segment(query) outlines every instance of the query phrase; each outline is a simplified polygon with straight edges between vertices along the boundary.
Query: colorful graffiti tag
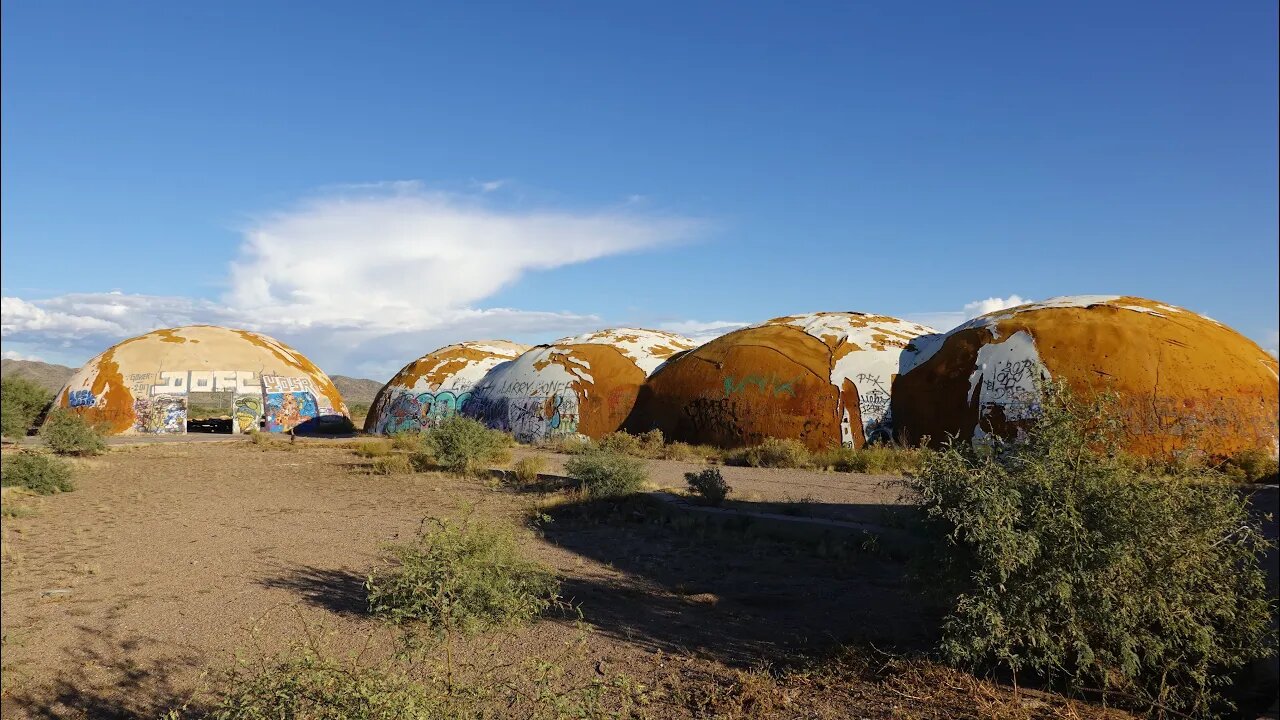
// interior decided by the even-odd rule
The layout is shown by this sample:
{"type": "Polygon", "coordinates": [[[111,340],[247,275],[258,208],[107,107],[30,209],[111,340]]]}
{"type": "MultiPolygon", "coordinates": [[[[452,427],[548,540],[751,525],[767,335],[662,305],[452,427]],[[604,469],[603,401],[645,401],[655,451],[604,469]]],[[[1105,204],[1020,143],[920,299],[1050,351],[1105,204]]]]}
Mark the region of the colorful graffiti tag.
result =
{"type": "Polygon", "coordinates": [[[235,397],[233,405],[233,417],[235,421],[234,431],[241,432],[247,432],[258,428],[262,414],[263,406],[261,393],[253,395],[241,395],[235,397]]]}
{"type": "Polygon", "coordinates": [[[96,399],[91,390],[73,390],[68,395],[68,405],[73,408],[82,407],[91,407],[95,405],[96,399]]]}
{"type": "Polygon", "coordinates": [[[265,429],[269,432],[286,432],[309,420],[319,417],[320,413],[314,395],[309,392],[276,392],[265,394],[265,429]]]}
{"type": "Polygon", "coordinates": [[[187,406],[185,397],[172,395],[158,395],[149,397],[135,398],[133,407],[135,417],[134,430],[140,433],[156,434],[165,433],[184,433],[186,428],[187,406]]]}
{"type": "Polygon", "coordinates": [[[451,390],[438,390],[435,392],[405,393],[395,396],[381,418],[375,432],[391,434],[399,432],[426,430],[445,419],[461,412],[471,398],[471,391],[456,393],[451,390]]]}
{"type": "Polygon", "coordinates": [[[490,427],[509,432],[520,442],[533,442],[578,432],[579,410],[577,396],[571,392],[547,396],[515,397],[498,394],[482,394],[473,396],[466,406],[466,414],[483,422],[490,427]]]}

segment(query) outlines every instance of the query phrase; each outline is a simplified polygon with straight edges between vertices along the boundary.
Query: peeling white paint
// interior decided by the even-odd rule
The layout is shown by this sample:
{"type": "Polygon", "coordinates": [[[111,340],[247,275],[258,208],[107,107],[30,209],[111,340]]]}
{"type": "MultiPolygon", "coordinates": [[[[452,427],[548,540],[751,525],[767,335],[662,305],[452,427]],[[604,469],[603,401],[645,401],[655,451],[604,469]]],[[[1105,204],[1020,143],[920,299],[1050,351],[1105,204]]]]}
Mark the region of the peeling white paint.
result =
{"type": "Polygon", "coordinates": [[[1037,382],[1048,377],[1048,372],[1039,355],[1033,335],[1025,331],[1017,331],[1003,341],[985,344],[979,348],[974,368],[969,378],[969,399],[976,397],[979,421],[974,430],[975,439],[985,437],[984,424],[994,408],[999,407],[1005,419],[1011,421],[1034,419],[1040,413],[1040,396],[1037,382]]]}

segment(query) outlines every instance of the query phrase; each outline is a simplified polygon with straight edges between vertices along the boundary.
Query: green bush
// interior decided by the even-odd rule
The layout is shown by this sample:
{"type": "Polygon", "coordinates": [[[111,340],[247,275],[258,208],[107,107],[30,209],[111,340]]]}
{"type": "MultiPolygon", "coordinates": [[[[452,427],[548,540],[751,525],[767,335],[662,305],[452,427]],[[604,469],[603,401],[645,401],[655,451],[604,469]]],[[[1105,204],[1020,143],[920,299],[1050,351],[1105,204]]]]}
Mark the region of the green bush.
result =
{"type": "Polygon", "coordinates": [[[516,463],[513,468],[515,476],[520,483],[527,484],[532,483],[537,481],[541,472],[545,469],[546,463],[546,459],[541,456],[534,455],[523,458],[516,463]]]}
{"type": "Polygon", "coordinates": [[[519,557],[515,536],[511,531],[484,523],[457,524],[446,521],[431,521],[413,543],[389,547],[389,559],[394,563],[381,573],[376,571],[367,578],[366,587],[370,612],[396,622],[417,621],[434,630],[473,632],[496,627],[526,624],[558,601],[559,582],[552,571],[541,564],[519,557]]]}
{"type": "Polygon", "coordinates": [[[414,471],[414,467],[412,461],[402,454],[389,454],[375,457],[370,466],[370,470],[373,474],[386,475],[408,474],[414,471]]]}
{"type": "Polygon", "coordinates": [[[620,431],[604,435],[597,444],[599,450],[621,454],[635,456],[639,454],[641,446],[639,437],[625,432],[620,431]]]}
{"type": "Polygon", "coordinates": [[[1259,483],[1275,483],[1280,472],[1280,464],[1265,451],[1260,449],[1251,449],[1237,453],[1226,460],[1219,469],[1236,482],[1259,483]]]}
{"type": "Polygon", "coordinates": [[[618,453],[602,450],[596,450],[572,458],[565,465],[566,472],[572,477],[580,481],[583,489],[587,495],[594,498],[617,497],[633,494],[641,490],[647,478],[647,471],[643,460],[618,453]]]}
{"type": "Polygon", "coordinates": [[[767,438],[761,444],[733,451],[726,457],[729,463],[756,467],[779,468],[804,468],[812,465],[812,458],[808,450],[800,441],[793,439],[767,438]]]}
{"type": "Polygon", "coordinates": [[[101,433],[77,412],[62,408],[57,408],[50,412],[39,434],[54,452],[61,455],[87,456],[100,454],[105,451],[105,444],[101,433]]]}
{"type": "Polygon", "coordinates": [[[415,451],[423,449],[424,437],[423,433],[415,431],[403,431],[391,435],[391,439],[392,447],[397,450],[415,451]]]}
{"type": "Polygon", "coordinates": [[[447,418],[427,432],[424,437],[424,447],[439,466],[450,472],[466,475],[475,474],[487,464],[497,462],[507,456],[511,441],[506,434],[489,428],[474,419],[456,415],[447,418]]]}
{"type": "Polygon", "coordinates": [[[5,437],[17,438],[24,437],[40,414],[51,402],[52,396],[43,389],[29,380],[19,377],[6,377],[0,380],[0,430],[5,437]]]}
{"type": "Polygon", "coordinates": [[[888,445],[869,445],[859,449],[845,448],[836,448],[814,455],[813,464],[818,467],[828,468],[840,472],[904,475],[919,471],[926,450],[888,445]]]}
{"type": "Polygon", "coordinates": [[[718,468],[708,468],[696,473],[692,472],[685,473],[685,478],[689,488],[707,505],[716,506],[721,505],[728,494],[732,489],[723,478],[721,472],[718,468]]]}
{"type": "Polygon", "coordinates": [[[1232,672],[1251,660],[1268,655],[1269,605],[1259,558],[1268,544],[1249,516],[1244,496],[1203,469],[1155,480],[1136,471],[1115,449],[1119,430],[1113,397],[1103,396],[1085,405],[1075,400],[1063,385],[1045,384],[1042,417],[1018,441],[983,447],[956,444],[926,456],[918,477],[907,482],[919,495],[924,527],[937,554],[920,564],[928,587],[939,590],[949,612],[943,626],[942,654],[951,662],[966,667],[1001,665],[1016,671],[1027,670],[1072,689],[1095,688],[1141,704],[1199,716],[1216,712],[1232,672]]]}
{"type": "MultiPolygon", "coordinates": [[[[460,718],[462,713],[450,712],[447,695],[402,673],[352,663],[341,663],[308,648],[297,653],[276,658],[251,671],[239,670],[232,679],[225,694],[212,710],[199,716],[210,720],[275,720],[281,718],[295,718],[299,720],[399,720],[433,720],[437,718],[460,718]]],[[[166,718],[174,720],[185,716],[172,710],[166,718]]]]}
{"type": "Polygon", "coordinates": [[[42,495],[72,491],[74,486],[71,480],[72,469],[68,462],[59,458],[33,452],[19,452],[3,456],[0,485],[21,487],[42,495]]]}

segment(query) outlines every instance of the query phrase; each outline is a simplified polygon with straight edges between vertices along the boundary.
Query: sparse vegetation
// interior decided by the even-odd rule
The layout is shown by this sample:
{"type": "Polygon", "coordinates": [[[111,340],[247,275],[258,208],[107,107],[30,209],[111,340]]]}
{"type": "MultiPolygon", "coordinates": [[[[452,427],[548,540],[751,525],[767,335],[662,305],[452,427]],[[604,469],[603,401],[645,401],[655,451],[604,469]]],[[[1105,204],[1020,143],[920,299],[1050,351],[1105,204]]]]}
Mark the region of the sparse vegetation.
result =
{"type": "Polygon", "coordinates": [[[353,448],[353,452],[359,457],[368,459],[382,457],[386,456],[392,453],[394,448],[392,442],[384,439],[372,439],[356,442],[353,448]]]}
{"type": "Polygon", "coordinates": [[[1043,387],[1043,417],[1018,441],[977,448],[960,443],[926,456],[920,476],[909,483],[919,496],[924,526],[937,553],[920,564],[929,588],[938,590],[949,611],[943,627],[942,655],[960,667],[1004,666],[1016,672],[1030,672],[1072,689],[1093,688],[1144,707],[1198,716],[1218,713],[1233,670],[1268,653],[1269,606],[1259,558],[1268,543],[1248,515],[1245,497],[1209,471],[1188,469],[1181,476],[1153,479],[1138,472],[1115,449],[1119,419],[1106,395],[1086,404],[1075,400],[1065,386],[1049,383],[1043,387]]]}
{"type": "Polygon", "coordinates": [[[596,449],[596,444],[588,437],[578,434],[560,435],[538,443],[537,447],[553,452],[574,455],[581,454],[596,449]]]}
{"type": "Polygon", "coordinates": [[[70,464],[65,460],[40,453],[24,451],[5,455],[2,462],[0,485],[7,487],[21,487],[38,494],[45,495],[71,491],[75,488],[71,480],[72,472],[70,464]]]}
{"type": "Polygon", "coordinates": [[[619,453],[602,450],[596,450],[572,458],[565,465],[566,471],[570,476],[580,481],[585,494],[594,498],[619,497],[639,492],[647,479],[647,470],[642,460],[619,453]]]}
{"type": "Polygon", "coordinates": [[[392,447],[397,450],[416,451],[422,449],[424,440],[423,434],[415,431],[404,431],[390,435],[392,447]]]}
{"type": "Polygon", "coordinates": [[[804,468],[812,465],[812,458],[808,450],[800,441],[793,439],[766,438],[762,443],[733,451],[727,454],[726,461],[729,464],[743,465],[753,467],[780,468],[804,468]]]}
{"type": "Polygon", "coordinates": [[[928,450],[890,445],[869,445],[856,450],[851,448],[835,448],[815,455],[812,460],[814,467],[827,468],[839,472],[905,475],[919,470],[925,454],[928,450]]]}
{"type": "Polygon", "coordinates": [[[698,472],[685,473],[685,477],[688,487],[705,504],[712,506],[720,506],[732,489],[725,481],[719,468],[708,468],[698,472]]]}
{"type": "Polygon", "coordinates": [[[546,459],[541,456],[534,455],[523,458],[515,463],[513,470],[517,480],[523,484],[529,484],[537,481],[541,472],[546,468],[546,459]]]}
{"type": "Polygon", "coordinates": [[[370,472],[379,475],[386,475],[407,474],[413,472],[414,468],[411,459],[402,454],[388,454],[375,457],[370,465],[370,472]]]}
{"type": "Polygon", "coordinates": [[[504,433],[494,430],[471,418],[455,415],[444,420],[424,434],[424,447],[438,465],[448,471],[462,475],[471,475],[482,469],[485,464],[498,462],[509,456],[508,449],[513,441],[504,433]]]}
{"type": "Polygon", "coordinates": [[[88,456],[101,454],[106,448],[101,432],[75,411],[62,408],[51,410],[39,434],[54,452],[60,455],[88,456]]]}
{"type": "Polygon", "coordinates": [[[520,557],[514,534],[508,529],[477,521],[460,524],[447,521],[428,520],[414,543],[388,547],[390,566],[367,577],[366,586],[370,612],[398,623],[413,621],[432,629],[445,632],[460,631],[467,633],[496,627],[524,625],[558,602],[559,583],[551,569],[520,557]]]}
{"type": "Polygon", "coordinates": [[[32,427],[37,418],[51,402],[52,396],[39,386],[27,379],[20,377],[4,377],[0,382],[0,429],[4,437],[17,438],[24,437],[32,427]]]}

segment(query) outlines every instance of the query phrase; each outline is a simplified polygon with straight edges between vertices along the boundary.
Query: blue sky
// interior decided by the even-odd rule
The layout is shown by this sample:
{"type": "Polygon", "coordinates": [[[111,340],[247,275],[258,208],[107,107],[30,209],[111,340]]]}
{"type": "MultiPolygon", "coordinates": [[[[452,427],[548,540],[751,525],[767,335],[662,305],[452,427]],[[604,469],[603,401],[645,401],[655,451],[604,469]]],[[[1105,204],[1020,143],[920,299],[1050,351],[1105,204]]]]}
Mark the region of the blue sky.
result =
{"type": "Polygon", "coordinates": [[[1277,328],[1277,3],[1089,3],[575,4],[389,3],[358,8],[348,3],[81,3],[16,0],[3,5],[2,275],[5,355],[79,364],[110,342],[151,327],[206,321],[257,327],[293,343],[331,371],[383,378],[413,357],[448,342],[499,335],[530,342],[603,326],[631,324],[693,331],[810,310],[865,310],[944,325],[1005,300],[1085,293],[1133,293],[1201,311],[1274,348],[1277,328]]]}

